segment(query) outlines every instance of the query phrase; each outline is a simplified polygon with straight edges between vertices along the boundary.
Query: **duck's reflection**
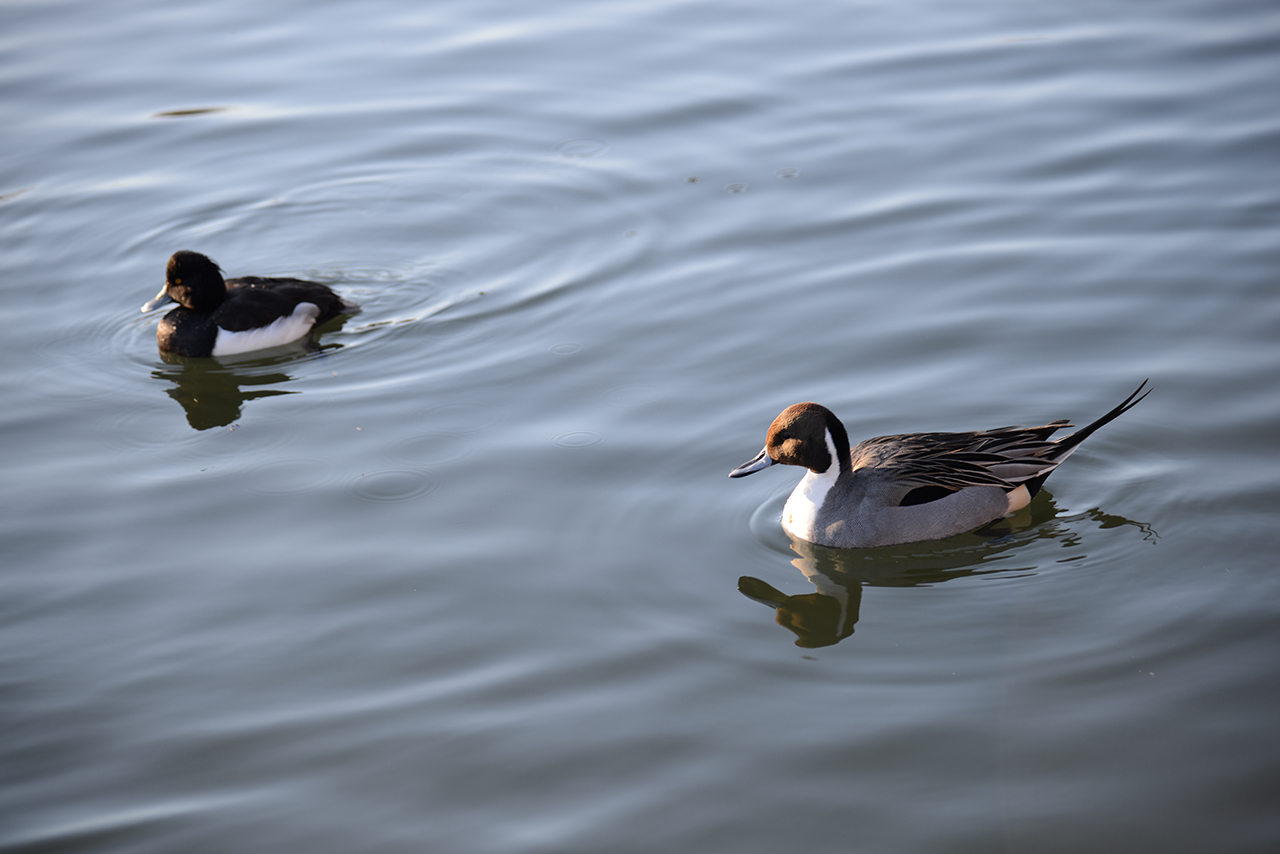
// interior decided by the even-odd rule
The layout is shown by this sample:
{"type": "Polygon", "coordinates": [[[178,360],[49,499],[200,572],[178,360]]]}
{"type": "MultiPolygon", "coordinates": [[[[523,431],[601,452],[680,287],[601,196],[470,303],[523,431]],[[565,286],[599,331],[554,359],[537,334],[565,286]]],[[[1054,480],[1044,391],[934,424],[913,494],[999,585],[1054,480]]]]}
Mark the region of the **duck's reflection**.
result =
{"type": "Polygon", "coordinates": [[[297,393],[280,387],[293,379],[283,368],[295,362],[298,355],[314,354],[340,348],[341,344],[330,344],[320,348],[308,342],[291,345],[240,357],[224,358],[193,358],[164,353],[159,354],[165,366],[152,371],[152,378],[168,381],[174,385],[165,392],[184,408],[189,425],[197,431],[230,425],[240,418],[245,403],[253,399],[297,393]]]}
{"type": "Polygon", "coordinates": [[[833,549],[792,538],[791,549],[798,555],[791,562],[815,588],[815,592],[789,596],[759,578],[740,576],[737,589],[750,599],[775,608],[777,623],[796,634],[796,645],[807,649],[833,645],[853,634],[859,615],[864,587],[904,587],[929,586],[964,577],[993,574],[1032,574],[1038,567],[1011,564],[1008,552],[1027,542],[1028,536],[1013,536],[1014,530],[1036,524],[1032,539],[1049,538],[1072,544],[1078,535],[1074,523],[1088,519],[1104,529],[1127,525],[1139,528],[1149,540],[1157,536],[1149,526],[1095,509],[1075,516],[1059,517],[1050,497],[1045,503],[1037,502],[1036,519],[1025,515],[1025,511],[975,532],[946,540],[944,545],[936,541],[872,549],[833,549]]]}

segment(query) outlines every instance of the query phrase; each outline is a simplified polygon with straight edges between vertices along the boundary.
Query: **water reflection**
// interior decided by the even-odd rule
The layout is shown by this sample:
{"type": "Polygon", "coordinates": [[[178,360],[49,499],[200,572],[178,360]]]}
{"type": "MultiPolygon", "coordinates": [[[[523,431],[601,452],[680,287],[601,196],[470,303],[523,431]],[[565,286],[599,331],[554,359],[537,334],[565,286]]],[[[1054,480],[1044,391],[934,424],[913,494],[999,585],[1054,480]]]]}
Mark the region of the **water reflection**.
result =
{"type": "Polygon", "coordinates": [[[259,398],[298,393],[277,387],[291,381],[291,375],[284,372],[283,367],[291,363],[298,353],[318,353],[340,348],[341,344],[328,344],[320,348],[309,340],[244,356],[221,359],[208,357],[196,358],[164,353],[159,354],[166,366],[152,371],[152,378],[169,381],[174,385],[165,391],[184,408],[189,425],[197,431],[230,425],[240,417],[245,402],[259,398]],[[292,357],[286,361],[281,358],[282,350],[292,357]]]}
{"type": "Polygon", "coordinates": [[[790,561],[814,587],[816,592],[788,596],[763,580],[749,576],[739,577],[738,590],[749,598],[775,609],[777,623],[796,634],[796,645],[807,649],[833,645],[852,635],[859,616],[864,586],[895,587],[931,586],[958,578],[997,574],[1012,576],[1036,573],[1038,566],[1009,563],[1013,550],[1031,540],[1046,538],[1062,541],[1063,545],[1074,545],[1079,539],[1078,521],[1092,521],[1103,529],[1128,525],[1140,529],[1148,541],[1159,537],[1149,526],[1095,509],[1071,516],[1059,516],[1050,496],[1048,501],[1036,502],[1034,515],[1025,510],[971,533],[948,539],[945,546],[936,541],[868,549],[837,549],[824,547],[792,538],[790,548],[799,556],[790,561]]]}

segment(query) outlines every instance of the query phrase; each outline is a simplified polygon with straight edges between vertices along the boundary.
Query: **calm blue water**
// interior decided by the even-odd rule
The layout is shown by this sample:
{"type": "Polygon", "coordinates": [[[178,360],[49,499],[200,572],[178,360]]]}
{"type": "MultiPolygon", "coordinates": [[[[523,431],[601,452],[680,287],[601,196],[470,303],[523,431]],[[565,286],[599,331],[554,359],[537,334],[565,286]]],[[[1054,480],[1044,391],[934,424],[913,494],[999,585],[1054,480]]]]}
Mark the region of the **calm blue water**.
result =
{"type": "Polygon", "coordinates": [[[1280,467],[1280,15],[1270,2],[813,4],[765,8],[697,3],[13,3],[0,7],[0,317],[0,448],[0,848],[26,852],[780,852],[1272,852],[1279,843],[1280,574],[1275,559],[1280,467]],[[1152,397],[1089,440],[1028,509],[991,536],[841,554],[789,542],[776,518],[799,473],[773,469],[739,482],[726,473],[758,452],[771,419],[789,403],[816,399],[840,414],[854,437],[1098,417],[1150,376],[1152,397]],[[169,254],[202,250],[232,274],[296,275],[325,281],[366,308],[317,343],[225,361],[161,359],[142,303],[158,290],[169,254]]]}

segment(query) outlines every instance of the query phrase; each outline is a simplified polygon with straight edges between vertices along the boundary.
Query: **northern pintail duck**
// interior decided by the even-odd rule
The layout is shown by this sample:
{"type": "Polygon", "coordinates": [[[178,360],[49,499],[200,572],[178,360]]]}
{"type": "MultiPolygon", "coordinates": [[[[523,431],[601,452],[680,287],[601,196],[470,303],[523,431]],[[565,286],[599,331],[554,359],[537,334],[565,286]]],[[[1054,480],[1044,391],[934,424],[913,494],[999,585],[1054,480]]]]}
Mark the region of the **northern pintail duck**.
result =
{"type": "Polygon", "coordinates": [[[200,253],[185,250],[176,252],[167,263],[165,288],[141,309],[145,313],[171,300],[181,306],[168,313],[156,327],[159,350],[183,356],[226,356],[277,346],[302,338],[315,327],[341,315],[358,313],[360,306],[345,300],[323,284],[298,279],[249,276],[224,280],[219,266],[200,253]]]}
{"type": "Polygon", "coordinates": [[[1048,437],[1058,430],[1074,426],[1064,419],[1036,427],[1008,427],[977,432],[904,434],[871,438],[851,448],[845,427],[831,411],[813,402],[799,403],[784,410],[770,425],[765,446],[758,456],[730,472],[730,477],[742,477],[777,463],[804,467],[808,470],[787,501],[782,514],[782,527],[794,537],[824,546],[840,548],[865,548],[944,538],[973,529],[1025,507],[1055,469],[1093,433],[1137,404],[1149,393],[1146,380],[1132,395],[1105,415],[1076,432],[1051,442],[1048,437]]]}

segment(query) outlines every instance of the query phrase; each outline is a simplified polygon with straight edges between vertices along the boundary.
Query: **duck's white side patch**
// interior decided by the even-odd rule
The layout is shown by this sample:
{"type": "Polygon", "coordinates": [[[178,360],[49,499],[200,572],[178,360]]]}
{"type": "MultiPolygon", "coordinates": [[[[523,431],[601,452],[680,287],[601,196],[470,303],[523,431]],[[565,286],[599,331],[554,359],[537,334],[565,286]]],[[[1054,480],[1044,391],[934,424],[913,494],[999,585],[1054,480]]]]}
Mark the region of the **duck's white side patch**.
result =
{"type": "Polygon", "coordinates": [[[1030,503],[1031,497],[1028,489],[1025,484],[1007,493],[1008,503],[1007,513],[1011,514],[1025,507],[1030,503]]]}
{"type": "Polygon", "coordinates": [[[837,450],[831,432],[827,430],[825,435],[830,461],[826,471],[821,473],[808,470],[789,498],[783,510],[782,519],[783,529],[793,536],[812,542],[816,525],[816,518],[828,492],[839,477],[839,466],[837,450]]]}
{"type": "Polygon", "coordinates": [[[268,325],[257,329],[234,332],[219,328],[217,337],[211,355],[217,356],[233,355],[278,346],[299,339],[311,330],[320,312],[318,305],[303,302],[299,304],[291,315],[280,318],[268,325]]]}

